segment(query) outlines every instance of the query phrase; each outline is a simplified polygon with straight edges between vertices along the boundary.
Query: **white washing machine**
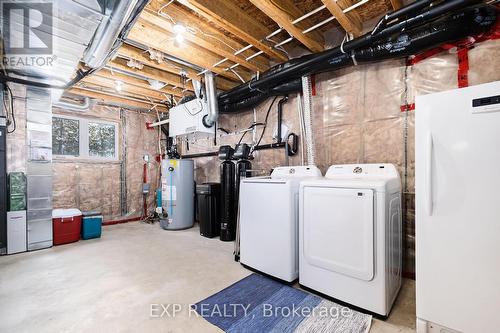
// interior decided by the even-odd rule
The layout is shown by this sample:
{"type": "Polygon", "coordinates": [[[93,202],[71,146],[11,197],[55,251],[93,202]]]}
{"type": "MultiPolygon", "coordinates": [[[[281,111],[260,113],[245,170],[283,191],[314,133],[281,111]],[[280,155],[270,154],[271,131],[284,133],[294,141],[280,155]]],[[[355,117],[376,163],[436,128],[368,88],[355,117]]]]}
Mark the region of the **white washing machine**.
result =
{"type": "Polygon", "coordinates": [[[296,280],[298,276],[298,194],[300,181],[309,178],[318,178],[322,176],[321,171],[315,166],[294,166],[275,168],[270,177],[258,177],[242,179],[240,189],[240,262],[245,265],[269,275],[288,282],[296,280]]]}
{"type": "Polygon", "coordinates": [[[299,214],[299,284],[344,302],[383,316],[388,315],[401,285],[402,251],[401,182],[395,166],[391,164],[362,164],[358,165],[335,165],[330,167],[324,179],[300,182],[299,214]]]}

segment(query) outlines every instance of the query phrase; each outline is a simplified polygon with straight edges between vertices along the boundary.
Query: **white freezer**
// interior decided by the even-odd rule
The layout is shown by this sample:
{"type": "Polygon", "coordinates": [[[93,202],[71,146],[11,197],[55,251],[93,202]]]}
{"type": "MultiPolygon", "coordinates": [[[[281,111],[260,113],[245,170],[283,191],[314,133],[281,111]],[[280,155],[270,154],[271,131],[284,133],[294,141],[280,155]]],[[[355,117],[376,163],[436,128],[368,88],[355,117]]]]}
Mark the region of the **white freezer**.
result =
{"type": "Polygon", "coordinates": [[[492,83],[417,97],[416,102],[416,290],[417,333],[441,332],[495,333],[500,331],[500,235],[500,81],[492,83]]]}

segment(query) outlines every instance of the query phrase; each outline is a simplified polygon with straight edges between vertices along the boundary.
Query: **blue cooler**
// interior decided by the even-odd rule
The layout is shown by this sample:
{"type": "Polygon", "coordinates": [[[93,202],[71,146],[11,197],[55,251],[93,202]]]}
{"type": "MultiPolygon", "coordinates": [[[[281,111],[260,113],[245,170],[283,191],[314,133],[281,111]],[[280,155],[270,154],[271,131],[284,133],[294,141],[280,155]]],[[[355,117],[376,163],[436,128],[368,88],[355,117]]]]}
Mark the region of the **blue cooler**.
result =
{"type": "Polygon", "coordinates": [[[101,234],[103,218],[100,211],[88,211],[86,212],[82,212],[83,216],[82,221],[81,238],[85,240],[86,239],[98,238],[101,237],[101,234]]]}

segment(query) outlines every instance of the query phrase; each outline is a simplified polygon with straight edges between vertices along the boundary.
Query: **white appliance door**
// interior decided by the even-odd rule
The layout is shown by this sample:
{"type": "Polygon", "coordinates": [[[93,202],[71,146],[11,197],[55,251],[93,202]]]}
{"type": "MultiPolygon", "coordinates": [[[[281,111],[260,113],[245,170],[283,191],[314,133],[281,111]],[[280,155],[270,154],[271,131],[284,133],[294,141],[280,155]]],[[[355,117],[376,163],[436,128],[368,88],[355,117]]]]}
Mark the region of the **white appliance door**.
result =
{"type": "Polygon", "coordinates": [[[251,180],[247,179],[241,184],[240,195],[240,261],[253,268],[286,281],[294,281],[298,275],[298,240],[297,236],[298,224],[296,213],[297,205],[292,191],[291,184],[284,181],[258,180],[251,180]]]}
{"type": "Polygon", "coordinates": [[[303,213],[303,248],[305,260],[312,265],[334,272],[366,281],[372,280],[374,275],[374,201],[373,191],[369,189],[353,189],[326,187],[304,187],[303,213]]]}
{"type": "Polygon", "coordinates": [[[416,101],[416,259],[417,317],[461,332],[498,332],[500,327],[500,245],[500,109],[487,108],[487,112],[472,107],[473,99],[500,95],[500,82],[420,97],[416,101]]]}

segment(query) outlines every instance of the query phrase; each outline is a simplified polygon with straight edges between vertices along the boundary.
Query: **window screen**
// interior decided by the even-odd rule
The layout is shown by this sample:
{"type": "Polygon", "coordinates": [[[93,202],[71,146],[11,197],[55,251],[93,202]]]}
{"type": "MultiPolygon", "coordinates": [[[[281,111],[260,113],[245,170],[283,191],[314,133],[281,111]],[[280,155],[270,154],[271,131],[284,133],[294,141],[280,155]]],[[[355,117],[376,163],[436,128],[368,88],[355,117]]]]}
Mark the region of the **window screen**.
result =
{"type": "Polygon", "coordinates": [[[79,148],[80,144],[80,139],[79,120],[69,119],[63,118],[53,117],[52,128],[52,144],[53,154],[58,155],[80,156],[79,148]]]}

